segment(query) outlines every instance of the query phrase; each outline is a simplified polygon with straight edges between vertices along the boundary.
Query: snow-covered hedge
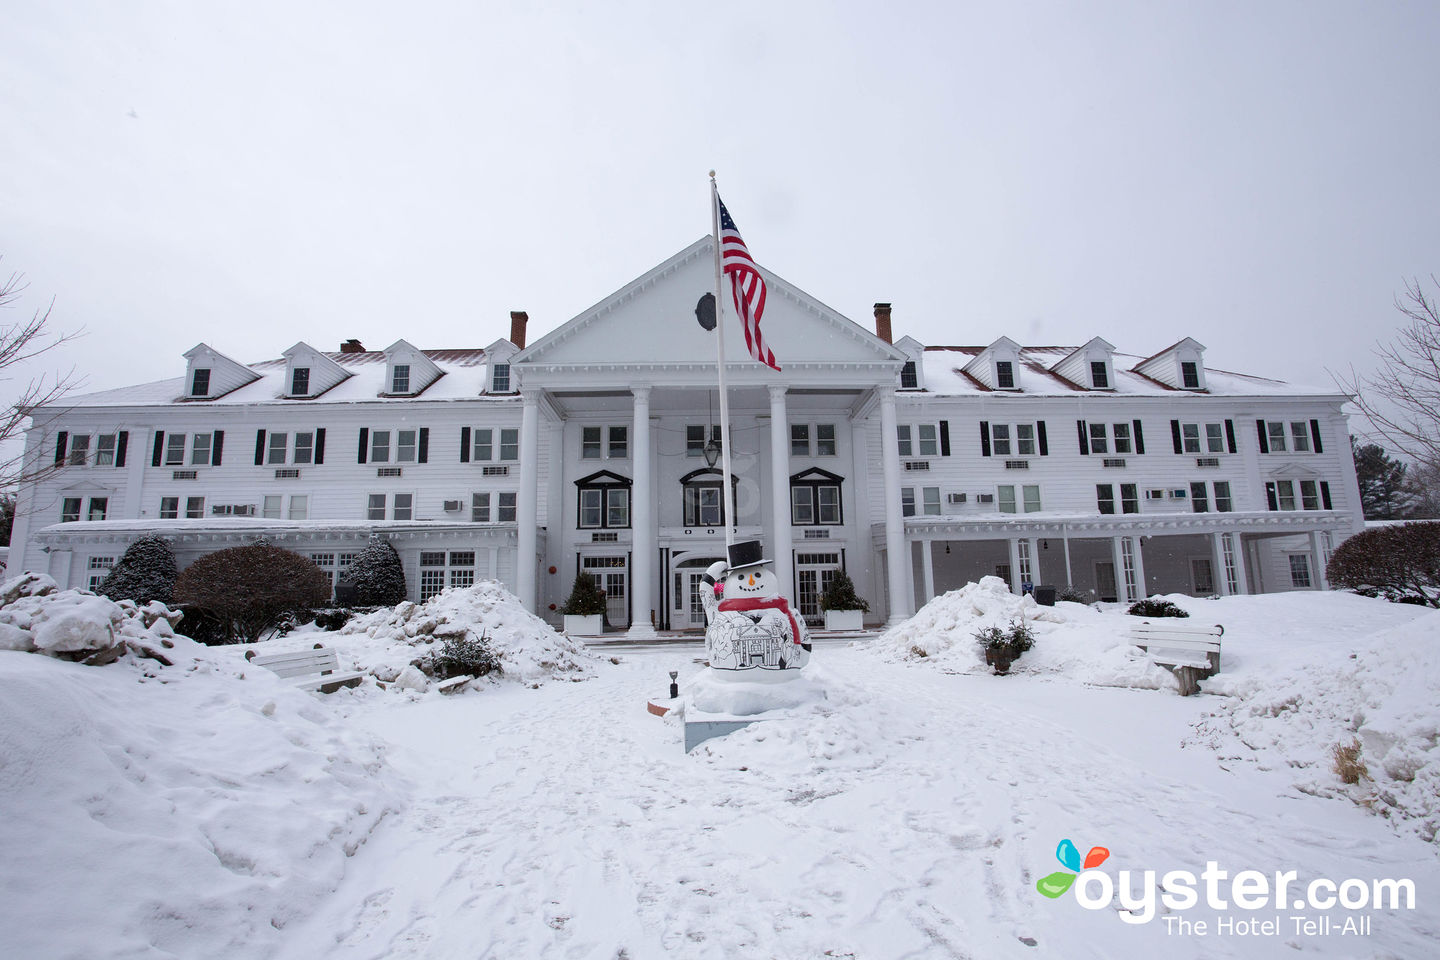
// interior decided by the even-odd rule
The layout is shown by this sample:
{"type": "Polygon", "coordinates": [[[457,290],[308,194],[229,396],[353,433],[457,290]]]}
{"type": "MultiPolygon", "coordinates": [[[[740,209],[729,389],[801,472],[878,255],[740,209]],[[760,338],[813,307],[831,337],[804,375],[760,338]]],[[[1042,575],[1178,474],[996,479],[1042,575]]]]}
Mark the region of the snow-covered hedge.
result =
{"type": "Polygon", "coordinates": [[[128,652],[164,662],[171,658],[164,651],[175,648],[175,626],[182,616],[156,600],[142,606],[128,600],[118,602],[81,590],[60,590],[54,580],[47,575],[26,573],[0,585],[0,650],[40,653],[95,664],[109,663],[128,652]]]}
{"type": "Polygon", "coordinates": [[[484,636],[498,661],[500,678],[535,685],[549,679],[581,680],[592,676],[597,658],[586,650],[584,644],[560,633],[523,607],[519,600],[494,580],[482,580],[469,588],[450,588],[420,604],[405,600],[394,607],[354,618],[337,633],[336,647],[358,668],[369,672],[385,683],[395,682],[401,688],[422,691],[429,687],[429,677],[415,665],[431,662],[446,637],[461,637],[473,642],[484,636]]]}

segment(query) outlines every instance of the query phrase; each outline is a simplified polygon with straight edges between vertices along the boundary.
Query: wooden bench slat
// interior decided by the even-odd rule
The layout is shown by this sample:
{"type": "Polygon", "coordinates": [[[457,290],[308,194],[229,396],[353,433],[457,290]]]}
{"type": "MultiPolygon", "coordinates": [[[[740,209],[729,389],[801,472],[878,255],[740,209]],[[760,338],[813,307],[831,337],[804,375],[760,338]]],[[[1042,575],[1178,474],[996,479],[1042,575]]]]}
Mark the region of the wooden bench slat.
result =
{"type": "Polygon", "coordinates": [[[321,663],[329,661],[338,661],[338,657],[333,648],[319,651],[303,651],[292,653],[257,656],[251,659],[253,663],[263,666],[268,666],[272,664],[297,663],[321,663]]]}
{"type": "Polygon", "coordinates": [[[363,672],[338,673],[339,667],[338,655],[334,649],[318,646],[314,649],[262,656],[256,656],[252,650],[247,656],[247,660],[256,665],[264,667],[283,679],[289,680],[299,689],[333,692],[341,686],[357,684],[367,675],[363,672]]]}
{"type": "Polygon", "coordinates": [[[1153,663],[1171,669],[1179,681],[1181,695],[1188,696],[1198,691],[1198,680],[1218,673],[1220,668],[1220,655],[1224,630],[1222,625],[1209,626],[1170,624],[1160,625],[1146,621],[1130,626],[1126,638],[1145,651],[1153,663]]]}

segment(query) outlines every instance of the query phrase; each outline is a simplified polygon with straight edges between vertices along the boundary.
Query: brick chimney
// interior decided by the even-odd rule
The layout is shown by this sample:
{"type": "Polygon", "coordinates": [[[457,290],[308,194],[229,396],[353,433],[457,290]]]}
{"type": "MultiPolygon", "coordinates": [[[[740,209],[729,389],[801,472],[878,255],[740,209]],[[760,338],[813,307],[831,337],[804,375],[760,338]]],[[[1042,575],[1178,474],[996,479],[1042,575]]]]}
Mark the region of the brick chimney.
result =
{"type": "Polygon", "coordinates": [[[360,340],[351,338],[341,343],[340,348],[340,354],[362,353],[366,351],[360,340]]]}
{"type": "Polygon", "coordinates": [[[888,343],[893,343],[891,321],[891,303],[874,303],[875,331],[878,337],[888,343]]]}
{"type": "Polygon", "coordinates": [[[517,347],[523,349],[526,344],[526,328],[528,320],[528,313],[524,311],[510,311],[511,326],[509,340],[517,347]]]}

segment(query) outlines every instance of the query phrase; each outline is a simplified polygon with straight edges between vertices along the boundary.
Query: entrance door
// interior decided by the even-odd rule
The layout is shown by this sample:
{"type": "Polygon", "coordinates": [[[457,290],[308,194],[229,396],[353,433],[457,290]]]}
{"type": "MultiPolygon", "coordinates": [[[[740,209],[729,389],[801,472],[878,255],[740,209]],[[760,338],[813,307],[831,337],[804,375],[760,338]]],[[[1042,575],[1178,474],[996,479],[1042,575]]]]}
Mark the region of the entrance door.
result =
{"type": "Polygon", "coordinates": [[[840,558],[838,553],[801,553],[796,556],[796,598],[799,614],[809,622],[819,622],[823,616],[820,603],[821,598],[840,568],[840,558]]]}
{"type": "Polygon", "coordinates": [[[1100,600],[1106,602],[1115,602],[1118,598],[1115,566],[1113,561],[1096,561],[1095,566],[1096,592],[1100,600]]]}
{"type": "Polygon", "coordinates": [[[1207,557],[1191,557],[1190,564],[1193,590],[1196,596],[1209,596],[1215,593],[1215,584],[1211,559],[1207,557]]]}
{"type": "Polygon", "coordinates": [[[615,557],[582,557],[582,570],[594,576],[599,586],[605,594],[607,606],[606,619],[608,625],[613,628],[628,627],[627,596],[628,568],[626,556],[615,557]]]}

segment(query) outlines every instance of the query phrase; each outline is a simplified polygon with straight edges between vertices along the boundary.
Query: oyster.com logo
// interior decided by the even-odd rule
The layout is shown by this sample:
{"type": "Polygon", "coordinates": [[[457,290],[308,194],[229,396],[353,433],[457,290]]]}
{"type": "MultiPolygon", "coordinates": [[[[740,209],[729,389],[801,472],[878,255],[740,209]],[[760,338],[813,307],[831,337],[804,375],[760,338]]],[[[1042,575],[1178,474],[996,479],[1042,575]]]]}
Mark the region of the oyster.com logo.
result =
{"type": "Polygon", "coordinates": [[[1070,889],[1079,873],[1083,870],[1089,870],[1102,865],[1111,853],[1107,848],[1098,846],[1092,847],[1082,862],[1078,849],[1068,837],[1059,843],[1056,853],[1057,860],[1068,870],[1053,872],[1037,881],[1037,890],[1043,895],[1051,899],[1059,898],[1070,889]]]}

